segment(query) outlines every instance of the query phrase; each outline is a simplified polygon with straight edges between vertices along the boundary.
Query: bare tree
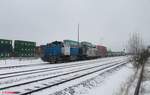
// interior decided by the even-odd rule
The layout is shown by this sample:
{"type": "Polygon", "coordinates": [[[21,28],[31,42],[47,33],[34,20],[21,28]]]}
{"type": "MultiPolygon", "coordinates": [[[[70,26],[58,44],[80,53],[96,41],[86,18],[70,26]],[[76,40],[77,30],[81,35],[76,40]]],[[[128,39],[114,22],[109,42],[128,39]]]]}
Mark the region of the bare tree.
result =
{"type": "Polygon", "coordinates": [[[132,55],[131,58],[133,62],[134,60],[134,66],[138,67],[139,65],[139,60],[141,56],[140,56],[144,49],[144,45],[141,37],[140,37],[139,33],[133,33],[130,37],[130,38],[128,42],[128,52],[132,55]]]}

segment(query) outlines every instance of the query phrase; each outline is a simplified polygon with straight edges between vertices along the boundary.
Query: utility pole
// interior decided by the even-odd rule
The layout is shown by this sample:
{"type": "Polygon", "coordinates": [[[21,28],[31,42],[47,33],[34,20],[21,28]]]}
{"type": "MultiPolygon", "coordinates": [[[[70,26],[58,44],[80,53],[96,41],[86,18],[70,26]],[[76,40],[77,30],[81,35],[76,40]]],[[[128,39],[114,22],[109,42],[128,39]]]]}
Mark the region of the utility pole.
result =
{"type": "Polygon", "coordinates": [[[80,32],[79,28],[80,28],[78,23],[78,45],[79,47],[79,42],[80,38],[79,40],[80,34],[79,32],[80,32]]]}

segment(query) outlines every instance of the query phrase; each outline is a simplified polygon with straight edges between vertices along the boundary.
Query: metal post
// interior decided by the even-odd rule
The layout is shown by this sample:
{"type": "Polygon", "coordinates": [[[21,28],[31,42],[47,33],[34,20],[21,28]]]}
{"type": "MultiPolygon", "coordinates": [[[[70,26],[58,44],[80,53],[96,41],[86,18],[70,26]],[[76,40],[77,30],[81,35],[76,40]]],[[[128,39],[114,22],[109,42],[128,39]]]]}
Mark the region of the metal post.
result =
{"type": "Polygon", "coordinates": [[[79,45],[79,39],[80,35],[79,30],[79,23],[78,26],[78,47],[79,45]]]}

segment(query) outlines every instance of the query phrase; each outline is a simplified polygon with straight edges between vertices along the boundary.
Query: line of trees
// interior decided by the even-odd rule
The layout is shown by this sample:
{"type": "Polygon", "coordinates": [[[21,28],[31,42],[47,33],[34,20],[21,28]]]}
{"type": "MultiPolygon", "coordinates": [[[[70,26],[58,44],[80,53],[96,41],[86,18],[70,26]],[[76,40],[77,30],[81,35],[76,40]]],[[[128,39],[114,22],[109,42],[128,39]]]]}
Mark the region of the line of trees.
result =
{"type": "Polygon", "coordinates": [[[138,33],[133,33],[130,37],[130,38],[128,42],[128,52],[132,55],[131,58],[132,62],[133,60],[133,65],[138,68],[138,67],[146,62],[149,56],[149,53],[147,48],[145,47],[142,39],[138,33]]]}

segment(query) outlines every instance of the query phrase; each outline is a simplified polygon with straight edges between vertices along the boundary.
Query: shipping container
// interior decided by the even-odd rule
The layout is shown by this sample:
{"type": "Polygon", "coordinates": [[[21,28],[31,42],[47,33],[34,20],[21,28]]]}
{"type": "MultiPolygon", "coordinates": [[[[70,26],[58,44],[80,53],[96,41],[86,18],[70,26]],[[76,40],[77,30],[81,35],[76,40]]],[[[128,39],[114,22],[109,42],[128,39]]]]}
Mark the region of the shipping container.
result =
{"type": "Polygon", "coordinates": [[[81,47],[80,45],[81,49],[81,50],[83,58],[85,57],[86,58],[93,58],[97,56],[97,51],[96,46],[89,42],[84,41],[82,42],[81,43],[81,47]]]}
{"type": "Polygon", "coordinates": [[[83,46],[90,47],[94,47],[94,45],[92,43],[84,41],[85,42],[81,42],[81,48],[83,46]]]}
{"type": "Polygon", "coordinates": [[[34,42],[27,41],[15,40],[14,43],[14,52],[16,57],[34,57],[35,55],[35,51],[36,43],[34,42]]]}
{"type": "Polygon", "coordinates": [[[77,41],[69,40],[64,40],[63,42],[65,43],[63,44],[71,47],[77,47],[81,44],[77,41]]]}
{"type": "Polygon", "coordinates": [[[96,48],[97,48],[100,55],[100,57],[106,57],[107,55],[107,48],[105,46],[97,45],[96,44],[96,48]]]}
{"type": "Polygon", "coordinates": [[[97,48],[92,47],[94,48],[89,48],[87,51],[87,57],[95,58],[100,56],[98,56],[98,52],[97,48]]]}
{"type": "Polygon", "coordinates": [[[10,40],[0,39],[0,58],[9,57],[11,56],[13,48],[12,45],[12,40],[10,40]]]}

